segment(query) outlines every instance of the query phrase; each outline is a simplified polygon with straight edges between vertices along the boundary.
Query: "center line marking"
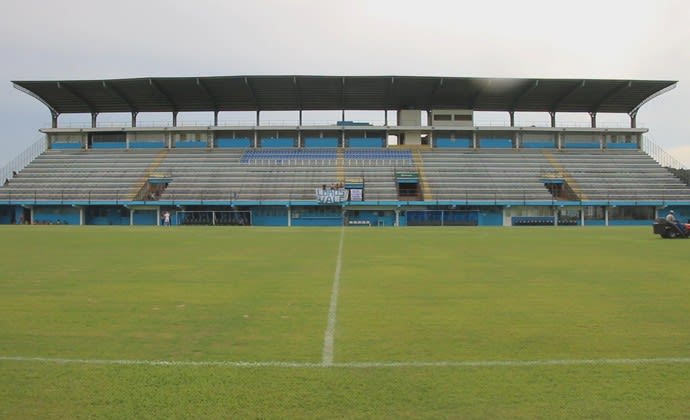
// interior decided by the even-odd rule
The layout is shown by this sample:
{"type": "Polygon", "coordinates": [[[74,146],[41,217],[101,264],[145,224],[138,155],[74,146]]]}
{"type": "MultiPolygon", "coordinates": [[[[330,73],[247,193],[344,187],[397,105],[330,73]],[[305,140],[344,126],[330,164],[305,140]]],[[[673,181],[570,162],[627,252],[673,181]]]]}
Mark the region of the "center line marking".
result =
{"type": "Polygon", "coordinates": [[[424,361],[399,361],[343,362],[330,364],[292,361],[207,361],[162,360],[111,359],[79,359],[44,357],[0,356],[0,362],[20,362],[89,365],[115,365],[134,366],[138,365],[168,367],[219,367],[242,368],[284,368],[317,369],[329,367],[336,368],[366,369],[379,368],[497,368],[506,367],[523,368],[557,366],[606,366],[619,365],[690,364],[690,357],[613,358],[597,359],[564,359],[508,360],[424,361]]]}
{"type": "Polygon", "coordinates": [[[337,307],[340,284],[342,260],[343,249],[345,229],[343,225],[341,232],[337,256],[334,277],[330,299],[327,327],[324,336],[324,342],[322,356],[322,366],[332,366],[334,357],[334,341],[336,321],[337,307]]]}

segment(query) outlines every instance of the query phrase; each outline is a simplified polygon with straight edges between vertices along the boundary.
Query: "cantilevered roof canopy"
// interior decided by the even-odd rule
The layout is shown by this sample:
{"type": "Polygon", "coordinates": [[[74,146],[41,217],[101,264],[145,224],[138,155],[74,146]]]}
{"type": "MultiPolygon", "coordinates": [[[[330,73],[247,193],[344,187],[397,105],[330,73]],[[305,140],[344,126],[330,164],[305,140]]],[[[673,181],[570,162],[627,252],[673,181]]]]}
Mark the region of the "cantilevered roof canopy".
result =
{"type": "Polygon", "coordinates": [[[13,81],[15,87],[35,97],[48,106],[53,114],[77,113],[223,111],[328,110],[469,109],[480,111],[510,111],[620,113],[635,114],[642,104],[676,85],[676,81],[581,79],[462,78],[456,77],[377,76],[229,76],[215,77],[142,78],[101,80],[13,81]]]}

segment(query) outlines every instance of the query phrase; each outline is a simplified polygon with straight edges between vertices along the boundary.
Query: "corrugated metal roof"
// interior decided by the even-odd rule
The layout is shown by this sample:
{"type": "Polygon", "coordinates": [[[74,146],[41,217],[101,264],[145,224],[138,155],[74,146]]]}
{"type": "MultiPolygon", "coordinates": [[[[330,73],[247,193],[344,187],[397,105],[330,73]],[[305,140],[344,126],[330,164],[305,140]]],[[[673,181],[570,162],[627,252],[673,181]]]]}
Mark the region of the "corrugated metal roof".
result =
{"type": "Polygon", "coordinates": [[[131,79],[35,81],[13,81],[15,87],[37,98],[57,114],[75,113],[223,111],[327,110],[468,109],[479,111],[509,111],[633,113],[648,100],[674,87],[678,81],[646,80],[485,78],[398,76],[225,76],[221,77],[135,78],[131,79]]]}

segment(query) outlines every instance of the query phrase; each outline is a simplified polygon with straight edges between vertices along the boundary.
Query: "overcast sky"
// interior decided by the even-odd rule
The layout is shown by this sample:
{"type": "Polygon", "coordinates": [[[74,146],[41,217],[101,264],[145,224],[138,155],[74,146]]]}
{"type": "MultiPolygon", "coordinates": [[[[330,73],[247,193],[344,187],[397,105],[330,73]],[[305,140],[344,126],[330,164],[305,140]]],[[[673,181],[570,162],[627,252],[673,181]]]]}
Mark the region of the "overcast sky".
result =
{"type": "MultiPolygon", "coordinates": [[[[649,137],[672,155],[690,165],[690,139],[687,116],[690,111],[690,3],[685,0],[594,0],[450,1],[359,0],[341,1],[319,0],[198,0],[194,1],[154,0],[84,1],[0,0],[0,127],[0,168],[41,136],[37,129],[50,125],[50,115],[45,105],[12,87],[11,80],[96,79],[156,76],[205,76],[282,74],[319,75],[413,75],[475,77],[597,78],[679,80],[678,87],[643,106],[638,116],[638,125],[650,128],[649,137]]],[[[620,116],[600,116],[599,121],[628,122],[620,116]]],[[[586,116],[560,116],[559,121],[573,120],[588,121],[586,116]]],[[[547,114],[520,117],[548,120],[547,114]]],[[[89,121],[88,115],[75,120],[89,121]]]]}

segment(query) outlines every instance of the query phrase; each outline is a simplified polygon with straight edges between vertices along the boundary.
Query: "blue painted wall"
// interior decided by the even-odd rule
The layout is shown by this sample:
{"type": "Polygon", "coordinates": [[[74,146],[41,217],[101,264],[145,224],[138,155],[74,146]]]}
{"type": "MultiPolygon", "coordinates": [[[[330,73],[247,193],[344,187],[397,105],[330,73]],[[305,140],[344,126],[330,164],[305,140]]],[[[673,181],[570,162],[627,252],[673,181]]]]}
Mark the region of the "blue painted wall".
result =
{"type": "Polygon", "coordinates": [[[157,225],[157,212],[154,210],[136,210],[134,214],[133,221],[133,225],[157,225]]]}
{"type": "Polygon", "coordinates": [[[637,149],[638,145],[634,143],[606,143],[606,148],[609,149],[637,149]]]}
{"type": "Polygon", "coordinates": [[[563,146],[564,148],[577,149],[599,149],[601,145],[597,142],[589,142],[585,143],[573,142],[566,142],[563,146]]]}
{"type": "Polygon", "coordinates": [[[609,226],[648,226],[650,227],[650,231],[651,233],[651,228],[653,221],[651,220],[609,220],[609,226]]]}
{"type": "Polygon", "coordinates": [[[307,137],[304,141],[304,147],[309,148],[333,148],[338,147],[338,142],[339,144],[338,138],[332,137],[317,138],[311,137],[307,137]]]}
{"type": "Polygon", "coordinates": [[[342,226],[342,210],[338,207],[331,207],[318,206],[314,207],[292,207],[292,226],[342,226]]]}
{"type": "Polygon", "coordinates": [[[215,143],[215,147],[220,148],[247,148],[251,147],[251,142],[249,138],[243,137],[241,138],[217,138],[215,143]]]}
{"type": "Polygon", "coordinates": [[[357,148],[378,148],[383,147],[384,143],[382,138],[362,138],[352,137],[347,140],[348,147],[357,148]]]}
{"type": "Polygon", "coordinates": [[[252,213],[252,224],[258,226],[288,226],[287,209],[285,206],[265,206],[263,207],[256,207],[251,209],[252,213]]]}
{"type": "Polygon", "coordinates": [[[395,213],[391,210],[354,210],[350,209],[347,214],[348,216],[348,221],[368,221],[371,226],[378,226],[380,222],[384,226],[394,226],[395,220],[395,213]]]}
{"type": "Polygon", "coordinates": [[[479,213],[478,224],[481,226],[503,226],[503,218],[502,209],[498,208],[488,208],[486,209],[481,209],[479,213]]]}
{"type": "Polygon", "coordinates": [[[261,147],[266,148],[290,148],[295,147],[295,140],[292,138],[261,138],[261,147]]]}
{"type": "Polygon", "coordinates": [[[326,226],[342,226],[342,217],[338,216],[334,216],[330,217],[322,216],[324,217],[302,217],[295,219],[294,217],[292,220],[292,226],[312,226],[310,227],[319,226],[321,227],[326,226]]]}
{"type": "Polygon", "coordinates": [[[435,147],[440,148],[468,148],[472,146],[472,140],[467,138],[458,138],[454,139],[448,138],[436,138],[435,141],[435,147]]]}
{"type": "Polygon", "coordinates": [[[176,141],[175,143],[175,147],[178,148],[207,148],[209,144],[205,141],[176,141]]]}
{"type": "Polygon", "coordinates": [[[92,149],[122,149],[126,148],[126,142],[122,141],[123,142],[93,142],[91,146],[92,149]]]}
{"type": "Polygon", "coordinates": [[[12,215],[15,211],[14,206],[0,206],[0,224],[11,224],[12,220],[12,215]]]}
{"type": "MultiPolygon", "coordinates": [[[[15,206],[14,209],[14,215],[15,223],[18,224],[19,224],[23,216],[24,212],[24,208],[21,206],[15,206]]],[[[25,223],[29,221],[25,219],[25,223]]]]}
{"type": "Polygon", "coordinates": [[[522,148],[555,148],[555,142],[553,141],[535,141],[523,140],[523,141],[521,145],[522,148]]]}
{"type": "Polygon", "coordinates": [[[690,223],[690,206],[672,206],[659,210],[657,216],[665,218],[670,210],[674,210],[675,215],[676,219],[684,223],[690,223]]]}
{"type": "Polygon", "coordinates": [[[80,225],[80,209],[70,206],[36,206],[33,210],[33,218],[35,224],[59,224],[80,225]]]}
{"type": "Polygon", "coordinates": [[[479,138],[479,148],[512,148],[512,140],[508,138],[479,138]]]}
{"type": "Polygon", "coordinates": [[[51,144],[51,149],[81,149],[82,145],[79,143],[63,143],[57,142],[51,144]]]}
{"type": "Polygon", "coordinates": [[[129,225],[130,221],[129,214],[129,210],[122,207],[114,206],[98,206],[91,209],[86,209],[85,220],[85,224],[90,225],[129,225]]]}
{"type": "Polygon", "coordinates": [[[159,141],[133,141],[128,144],[131,149],[156,149],[165,148],[165,143],[164,139],[159,141]]]}

